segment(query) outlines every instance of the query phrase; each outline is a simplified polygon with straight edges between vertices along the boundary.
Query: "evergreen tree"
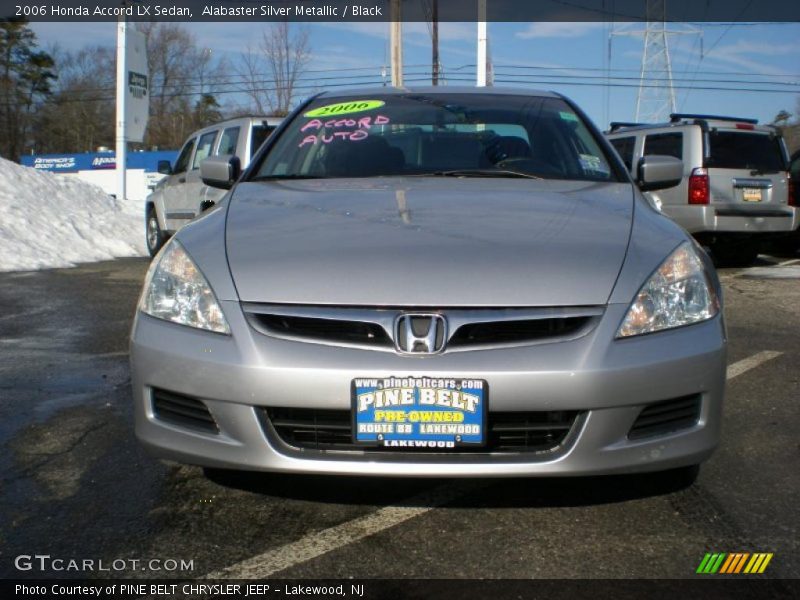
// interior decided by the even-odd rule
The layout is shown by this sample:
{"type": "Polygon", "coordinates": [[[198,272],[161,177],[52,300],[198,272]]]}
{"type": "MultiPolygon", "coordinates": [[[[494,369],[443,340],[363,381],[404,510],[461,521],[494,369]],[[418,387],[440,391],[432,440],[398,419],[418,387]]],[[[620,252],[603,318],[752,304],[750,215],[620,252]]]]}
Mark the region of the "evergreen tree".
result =
{"type": "Polygon", "coordinates": [[[36,113],[42,102],[52,94],[52,84],[57,77],[53,58],[47,53],[38,49],[35,35],[25,20],[0,21],[0,155],[11,160],[18,160],[21,154],[30,148],[29,136],[36,113]]]}

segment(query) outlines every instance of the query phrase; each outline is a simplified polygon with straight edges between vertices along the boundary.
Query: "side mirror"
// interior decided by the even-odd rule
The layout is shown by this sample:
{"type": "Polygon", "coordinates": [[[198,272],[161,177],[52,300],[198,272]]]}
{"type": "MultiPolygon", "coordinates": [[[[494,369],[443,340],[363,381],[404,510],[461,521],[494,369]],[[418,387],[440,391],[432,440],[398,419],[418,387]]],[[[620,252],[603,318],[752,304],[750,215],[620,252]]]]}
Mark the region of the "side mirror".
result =
{"type": "Polygon", "coordinates": [[[212,187],[223,189],[230,189],[238,179],[241,173],[241,163],[238,157],[231,155],[221,155],[207,158],[200,163],[200,172],[203,183],[212,187]]]}
{"type": "Polygon", "coordinates": [[[672,156],[656,155],[648,155],[640,158],[637,168],[637,174],[636,181],[641,191],[653,191],[677,186],[683,178],[683,161],[672,156]]]}
{"type": "Polygon", "coordinates": [[[172,170],[170,161],[164,160],[159,160],[157,164],[157,171],[159,174],[170,175],[172,174],[172,170]]]}

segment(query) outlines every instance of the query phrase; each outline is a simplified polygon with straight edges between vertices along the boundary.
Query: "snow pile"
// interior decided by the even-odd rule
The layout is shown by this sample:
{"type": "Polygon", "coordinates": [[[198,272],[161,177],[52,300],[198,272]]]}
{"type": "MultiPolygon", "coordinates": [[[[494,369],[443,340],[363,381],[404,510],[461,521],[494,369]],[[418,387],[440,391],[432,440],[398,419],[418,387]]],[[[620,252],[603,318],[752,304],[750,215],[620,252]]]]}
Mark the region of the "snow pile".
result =
{"type": "Polygon", "coordinates": [[[73,266],[78,263],[98,261],[127,256],[145,255],[143,206],[137,201],[120,202],[109,196],[99,188],[76,178],[34,170],[0,158],[0,271],[32,270],[46,268],[73,266]]]}

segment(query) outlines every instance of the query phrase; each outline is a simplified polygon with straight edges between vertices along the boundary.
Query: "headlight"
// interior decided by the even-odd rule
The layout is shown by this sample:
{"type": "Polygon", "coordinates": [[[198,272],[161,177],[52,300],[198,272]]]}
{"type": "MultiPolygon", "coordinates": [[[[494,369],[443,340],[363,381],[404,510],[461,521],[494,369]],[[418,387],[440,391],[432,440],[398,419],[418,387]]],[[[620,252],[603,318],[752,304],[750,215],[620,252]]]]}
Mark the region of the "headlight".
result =
{"type": "Polygon", "coordinates": [[[715,316],[719,310],[719,302],[702,262],[692,245],[685,241],[659,267],[640,290],[627,312],[617,334],[618,338],[638,335],[687,325],[707,320],[715,316]]]}
{"type": "Polygon", "coordinates": [[[177,241],[172,240],[150,267],[139,307],[141,311],[151,316],[187,326],[230,335],[230,329],[219,304],[207,281],[187,253],[177,241]]]}

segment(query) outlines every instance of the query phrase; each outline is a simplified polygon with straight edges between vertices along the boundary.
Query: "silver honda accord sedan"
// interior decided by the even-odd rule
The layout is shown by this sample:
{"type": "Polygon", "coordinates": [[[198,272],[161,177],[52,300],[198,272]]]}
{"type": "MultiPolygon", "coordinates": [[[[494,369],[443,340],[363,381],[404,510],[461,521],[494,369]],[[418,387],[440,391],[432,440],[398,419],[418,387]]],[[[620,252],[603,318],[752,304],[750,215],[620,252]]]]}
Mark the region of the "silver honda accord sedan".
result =
{"type": "Polygon", "coordinates": [[[559,94],[500,88],[384,88],[322,93],[304,102],[263,146],[243,174],[236,156],[215,156],[202,162],[203,182],[229,191],[220,203],[177,233],[152,261],[130,339],[137,437],[157,456],[214,468],[303,473],[408,476],[560,476],[660,471],[689,472],[710,455],[719,441],[726,368],[726,338],[719,281],[707,256],[681,228],[655,210],[640,192],[676,186],[683,173],[679,159],[645,155],[634,181],[610,146],[579,108],[559,94]]]}

